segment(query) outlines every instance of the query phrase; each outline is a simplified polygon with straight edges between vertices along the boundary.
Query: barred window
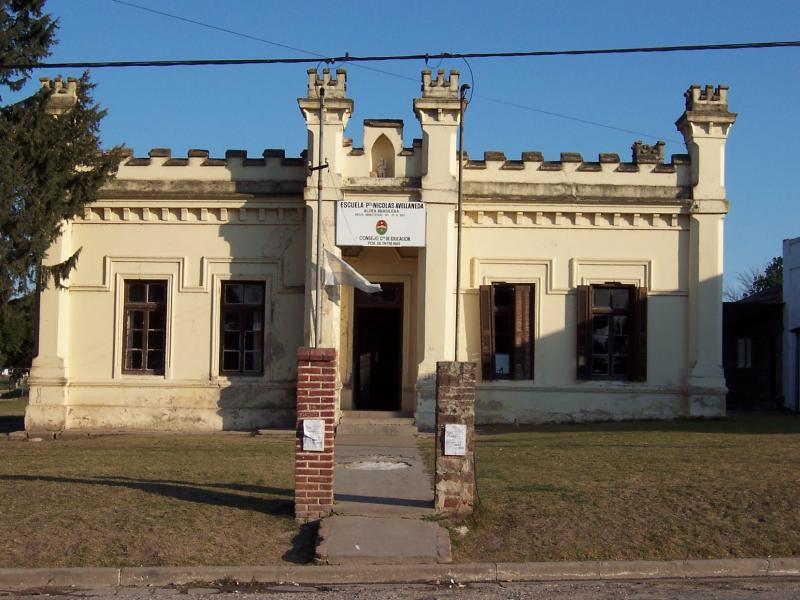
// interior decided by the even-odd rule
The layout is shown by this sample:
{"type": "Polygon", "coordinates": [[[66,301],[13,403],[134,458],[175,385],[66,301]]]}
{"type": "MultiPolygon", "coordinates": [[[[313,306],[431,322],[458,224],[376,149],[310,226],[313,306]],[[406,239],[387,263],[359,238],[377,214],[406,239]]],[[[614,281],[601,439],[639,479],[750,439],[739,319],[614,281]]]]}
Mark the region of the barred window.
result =
{"type": "Polygon", "coordinates": [[[167,320],[166,315],[167,281],[125,280],[124,290],[123,373],[132,374],[142,374],[163,375],[165,366],[165,349],[167,320]]]}
{"type": "Polygon", "coordinates": [[[577,322],[578,340],[577,373],[578,379],[616,379],[646,381],[646,362],[647,290],[630,285],[610,284],[578,286],[578,315],[577,322]]]}
{"type": "Polygon", "coordinates": [[[263,332],[265,287],[263,282],[245,282],[231,281],[222,283],[220,365],[220,373],[227,374],[261,375],[263,371],[263,332]]]}

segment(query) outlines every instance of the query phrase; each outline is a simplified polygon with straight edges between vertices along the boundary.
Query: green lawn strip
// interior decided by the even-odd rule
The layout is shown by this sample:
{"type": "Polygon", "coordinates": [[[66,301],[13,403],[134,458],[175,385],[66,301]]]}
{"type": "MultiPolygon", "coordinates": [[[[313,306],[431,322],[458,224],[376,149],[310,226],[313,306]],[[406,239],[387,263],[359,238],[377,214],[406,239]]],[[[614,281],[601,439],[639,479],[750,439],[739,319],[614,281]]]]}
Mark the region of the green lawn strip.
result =
{"type": "Polygon", "coordinates": [[[8,399],[4,398],[0,398],[0,417],[24,417],[26,408],[28,403],[28,397],[19,397],[17,398],[12,398],[8,399]]]}
{"type": "Polygon", "coordinates": [[[236,435],[163,435],[116,436],[34,443],[0,442],[0,530],[0,567],[178,565],[255,565],[310,558],[312,540],[296,538],[297,529],[293,520],[293,438],[258,438],[236,435]]]}
{"type": "Polygon", "coordinates": [[[539,561],[547,560],[715,558],[800,555],[800,511],[796,510],[800,489],[800,421],[792,415],[752,414],[721,421],[638,422],[486,429],[476,438],[479,508],[466,523],[470,530],[466,537],[453,536],[456,560],[539,561]]]}

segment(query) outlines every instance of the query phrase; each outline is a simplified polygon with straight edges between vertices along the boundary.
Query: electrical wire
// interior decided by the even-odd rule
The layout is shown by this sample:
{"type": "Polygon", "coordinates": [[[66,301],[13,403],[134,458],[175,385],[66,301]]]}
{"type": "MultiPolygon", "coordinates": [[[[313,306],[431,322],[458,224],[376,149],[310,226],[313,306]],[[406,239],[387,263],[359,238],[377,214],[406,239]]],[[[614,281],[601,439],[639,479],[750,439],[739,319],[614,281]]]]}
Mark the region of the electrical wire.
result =
{"type": "MultiPolygon", "coordinates": [[[[469,103],[474,96],[480,99],[561,119],[570,120],[587,125],[654,139],[662,139],[674,143],[684,143],[673,138],[623,128],[565,114],[551,111],[528,105],[483,95],[475,95],[474,75],[466,56],[461,56],[470,72],[472,87],[470,91],[469,103]]],[[[317,64],[317,69],[322,62],[331,64],[331,58],[320,53],[219,26],[123,0],[111,0],[118,4],[209,29],[291,50],[322,59],[317,64]]],[[[354,62],[350,59],[354,67],[417,83],[417,78],[354,62]]],[[[724,49],[737,49],[745,47],[772,47],[797,46],[800,42],[763,42],[747,44],[730,44],[724,49]]],[[[430,58],[439,57],[439,62],[432,68],[438,68],[446,57],[453,56],[448,53],[442,52],[437,55],[420,55],[427,65],[430,58]]],[[[662,48],[666,51],[688,50],[696,47],[667,46],[662,48]]],[[[723,49],[717,45],[706,45],[697,49],[723,49]]],[[[570,53],[598,52],[612,52],[608,51],[563,51],[570,53]]],[[[618,52],[631,52],[637,49],[623,49],[618,52]]],[[[649,51],[653,49],[642,49],[642,51],[649,51]]]]}
{"type": "Polygon", "coordinates": [[[376,55],[359,56],[346,53],[342,55],[310,58],[294,57],[270,58],[150,60],[17,63],[5,65],[6,69],[81,68],[112,68],[245,65],[290,64],[311,64],[321,61],[328,64],[419,60],[444,59],[484,59],[599,55],[704,51],[721,51],[755,49],[800,47],[800,41],[773,41],[767,42],[646,47],[572,50],[505,52],[480,52],[420,54],[376,55]]]}

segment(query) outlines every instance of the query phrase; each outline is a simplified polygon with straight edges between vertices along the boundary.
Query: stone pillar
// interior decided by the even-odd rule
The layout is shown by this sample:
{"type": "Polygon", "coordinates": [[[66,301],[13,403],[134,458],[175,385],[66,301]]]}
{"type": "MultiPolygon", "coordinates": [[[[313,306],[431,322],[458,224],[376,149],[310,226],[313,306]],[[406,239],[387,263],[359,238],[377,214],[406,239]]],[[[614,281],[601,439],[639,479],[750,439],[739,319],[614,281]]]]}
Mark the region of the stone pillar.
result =
{"type": "Polygon", "coordinates": [[[332,348],[303,348],[297,350],[297,407],[295,463],[295,520],[302,522],[312,521],[330,515],[333,505],[336,374],[336,350],[332,348]],[[307,451],[303,450],[304,423],[306,419],[324,421],[324,449],[320,451],[307,451]]]}
{"type": "Polygon", "coordinates": [[[435,411],[435,394],[434,381],[438,361],[459,358],[453,356],[455,328],[455,262],[456,248],[455,215],[457,199],[457,174],[456,145],[460,108],[458,71],[451,70],[448,77],[441,68],[434,78],[429,70],[422,71],[422,97],[415,99],[413,105],[423,133],[421,195],[426,207],[426,247],[420,249],[418,263],[418,311],[420,322],[418,337],[418,378],[416,388],[416,409],[415,416],[418,426],[429,429],[434,425],[435,411]]]}
{"type": "Polygon", "coordinates": [[[722,365],[722,288],[723,266],[723,221],[728,209],[725,186],[725,144],[736,114],[729,112],[727,100],[728,86],[693,86],[685,93],[686,109],[675,125],[683,135],[691,161],[692,202],[690,212],[690,225],[688,321],[687,416],[711,417],[724,415],[726,388],[722,365]]]}
{"type": "Polygon", "coordinates": [[[475,423],[475,388],[476,364],[468,362],[438,362],[436,374],[436,424],[435,509],[451,518],[459,519],[472,514],[475,502],[474,439],[475,423]],[[465,425],[466,437],[463,455],[445,455],[445,438],[447,424],[465,425]]]}
{"type": "MultiPolygon", "coordinates": [[[[25,426],[28,431],[58,431],[66,428],[66,408],[68,396],[68,363],[70,328],[70,302],[68,282],[62,281],[62,288],[57,288],[51,280],[48,286],[41,291],[39,301],[38,352],[33,361],[29,382],[30,386],[29,404],[25,415],[25,426]]],[[[43,264],[49,265],[61,264],[73,255],[71,222],[64,222],[61,226],[61,233],[48,250],[43,264]]]]}

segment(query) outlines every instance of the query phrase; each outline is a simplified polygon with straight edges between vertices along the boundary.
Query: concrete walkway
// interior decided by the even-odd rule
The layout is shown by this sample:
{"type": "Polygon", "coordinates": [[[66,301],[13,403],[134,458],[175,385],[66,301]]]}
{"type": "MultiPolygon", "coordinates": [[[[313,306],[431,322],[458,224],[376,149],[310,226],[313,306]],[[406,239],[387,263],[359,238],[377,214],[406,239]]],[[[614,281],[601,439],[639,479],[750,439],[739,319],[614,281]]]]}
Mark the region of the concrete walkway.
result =
{"type": "Polygon", "coordinates": [[[359,428],[349,423],[336,437],[334,488],[334,516],[323,520],[320,526],[317,561],[326,564],[382,564],[451,562],[450,542],[448,532],[433,522],[422,520],[426,516],[434,515],[432,479],[425,471],[417,445],[416,428],[409,424],[392,427],[366,421],[359,428]],[[371,428],[378,432],[370,434],[371,428]]]}

